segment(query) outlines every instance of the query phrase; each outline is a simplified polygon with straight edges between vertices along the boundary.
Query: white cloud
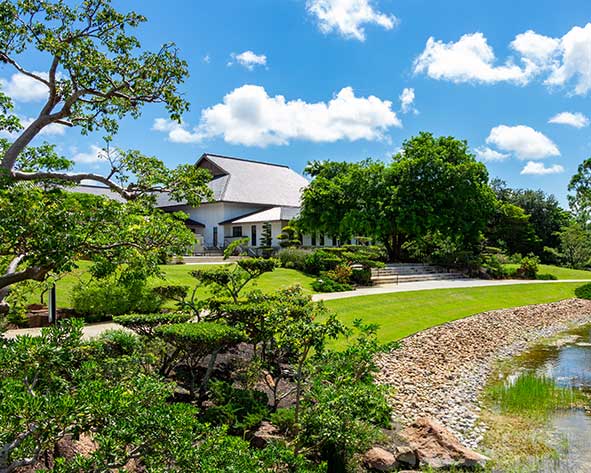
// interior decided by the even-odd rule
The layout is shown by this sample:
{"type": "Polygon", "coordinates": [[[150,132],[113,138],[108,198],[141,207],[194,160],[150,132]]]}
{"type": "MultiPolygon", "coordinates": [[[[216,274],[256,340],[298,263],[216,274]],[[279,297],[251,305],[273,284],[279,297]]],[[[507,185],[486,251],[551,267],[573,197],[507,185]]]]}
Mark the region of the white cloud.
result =
{"type": "Polygon", "coordinates": [[[456,42],[445,43],[432,37],[428,39],[425,49],[414,63],[414,73],[424,73],[433,79],[450,81],[458,83],[465,82],[479,82],[484,83],[511,82],[524,85],[541,75],[545,75],[545,85],[565,87],[574,82],[574,94],[584,95],[591,90],[591,22],[584,27],[574,27],[560,39],[541,35],[531,30],[517,35],[509,47],[518,54],[519,66],[511,57],[498,66],[497,59],[485,36],[479,32],[464,35],[456,42]]]}
{"type": "Polygon", "coordinates": [[[525,175],[541,175],[558,174],[564,172],[564,167],[560,165],[556,164],[549,167],[545,167],[544,163],[531,161],[528,161],[524,168],[522,170],[520,174],[525,175]]]}
{"type": "Polygon", "coordinates": [[[504,151],[513,153],[520,159],[540,159],[552,156],[559,156],[560,152],[556,144],[542,133],[537,131],[530,127],[521,125],[513,126],[500,125],[492,129],[486,141],[487,144],[492,144],[504,151]]]}
{"type": "Polygon", "coordinates": [[[388,30],[393,29],[399,22],[397,18],[393,15],[380,12],[375,10],[373,4],[373,0],[307,0],[307,8],[308,12],[316,17],[320,30],[324,33],[336,32],[348,39],[356,39],[360,41],[365,41],[365,30],[364,25],[369,24],[376,24],[388,30]]]}
{"type": "Polygon", "coordinates": [[[559,113],[551,118],[548,123],[568,125],[577,128],[583,128],[589,125],[590,121],[588,117],[581,113],[563,112],[559,113]]]}
{"type": "Polygon", "coordinates": [[[211,62],[211,58],[209,54],[206,54],[202,59],[204,63],[209,64],[211,62]]]}
{"type": "Polygon", "coordinates": [[[411,111],[416,114],[418,113],[417,109],[414,106],[415,97],[415,93],[414,88],[404,88],[400,96],[401,105],[401,109],[402,113],[407,113],[411,111]]]}
{"type": "Polygon", "coordinates": [[[475,150],[477,158],[481,160],[486,162],[503,161],[510,157],[510,153],[502,153],[492,149],[488,147],[480,147],[475,150]]]}
{"type": "Polygon", "coordinates": [[[90,145],[90,151],[86,153],[82,152],[76,153],[72,158],[73,161],[78,164],[87,164],[96,165],[101,162],[105,161],[104,153],[101,147],[94,145],[90,145]]]}
{"type": "Polygon", "coordinates": [[[245,85],[227,94],[221,103],[202,111],[200,124],[191,131],[184,125],[179,125],[164,119],[157,119],[152,129],[167,133],[170,141],[184,143],[199,142],[204,139],[221,136],[228,143],[250,146],[286,145],[292,140],[306,140],[316,142],[333,142],[345,139],[352,141],[363,139],[368,140],[379,140],[385,138],[384,133],[391,127],[400,127],[401,123],[396,114],[392,109],[392,102],[372,96],[366,97],[356,97],[351,87],[345,87],[328,102],[308,103],[300,99],[288,101],[281,95],[270,97],[262,86],[245,85]]]}
{"type": "Polygon", "coordinates": [[[239,64],[251,71],[253,70],[255,66],[265,66],[267,63],[267,59],[266,55],[262,54],[258,55],[251,51],[250,49],[239,54],[232,53],[231,56],[233,61],[229,61],[228,66],[232,65],[234,60],[239,64]]]}
{"type": "Polygon", "coordinates": [[[511,81],[519,83],[527,82],[530,71],[509,62],[503,65],[495,65],[496,58],[493,50],[482,33],[475,33],[462,36],[459,41],[447,43],[436,40],[432,37],[428,39],[425,50],[414,62],[414,73],[426,73],[429,77],[439,80],[443,79],[458,83],[465,82],[475,82],[492,83],[502,81],[511,81]]]}
{"type": "MultiPolygon", "coordinates": [[[[43,100],[47,98],[49,89],[45,84],[26,75],[19,73],[15,73],[8,80],[4,79],[0,79],[0,86],[3,92],[15,101],[26,102],[30,102],[43,100]]],[[[33,73],[46,79],[48,77],[47,73],[41,72],[33,72],[33,73]]]]}
{"type": "Polygon", "coordinates": [[[573,79],[576,83],[574,93],[580,95],[585,95],[591,88],[591,22],[584,27],[574,27],[564,36],[560,39],[561,63],[559,66],[553,68],[553,72],[546,81],[547,84],[552,85],[564,86],[573,79]]]}

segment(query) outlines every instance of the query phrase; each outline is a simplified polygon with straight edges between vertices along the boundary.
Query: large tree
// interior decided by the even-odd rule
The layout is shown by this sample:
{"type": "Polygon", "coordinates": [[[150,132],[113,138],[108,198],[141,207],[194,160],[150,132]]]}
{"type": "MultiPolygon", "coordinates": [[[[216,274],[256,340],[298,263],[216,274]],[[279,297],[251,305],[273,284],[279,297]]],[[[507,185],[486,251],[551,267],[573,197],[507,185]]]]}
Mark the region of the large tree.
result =
{"type": "Polygon", "coordinates": [[[0,63],[14,72],[47,87],[47,99],[34,119],[23,128],[13,112],[10,98],[0,93],[0,131],[9,132],[14,139],[0,141],[0,202],[3,225],[0,241],[0,268],[5,274],[0,277],[0,311],[7,308],[3,303],[10,285],[28,279],[42,280],[51,274],[70,269],[78,257],[96,258],[106,267],[105,261],[134,262],[147,256],[151,262],[161,249],[176,248],[188,241],[180,222],[153,209],[156,192],[170,192],[172,197],[197,205],[210,195],[206,185],[210,174],[187,164],[170,170],[158,159],[136,151],[104,150],[104,160],[110,169],[105,174],[72,172],[73,162],[59,155],[52,144],[32,146],[33,140],[50,125],[76,128],[83,133],[103,132],[109,141],[118,130],[119,121],[127,116],[137,118],[145,104],[162,104],[172,119],[179,120],[188,105],[179,92],[179,87],[187,73],[187,66],[170,42],[155,52],[142,50],[139,40],[129,32],[146,20],[136,12],[120,13],[110,5],[110,0],[85,0],[75,6],[63,0],[2,0],[0,4],[0,63]],[[68,186],[81,183],[85,179],[106,186],[121,197],[122,202],[105,202],[105,198],[87,198],[67,193],[68,186]],[[46,71],[40,73],[38,64],[48,64],[46,71]],[[26,65],[33,56],[37,66],[26,65]]]}
{"type": "MultiPolygon", "coordinates": [[[[507,187],[506,183],[499,179],[492,179],[491,185],[499,201],[506,204],[514,205],[521,208],[529,217],[529,221],[538,239],[530,239],[530,243],[523,242],[527,249],[519,250],[523,253],[533,252],[539,255],[543,254],[543,247],[558,248],[559,242],[557,234],[563,226],[568,224],[570,217],[569,213],[563,209],[554,195],[545,193],[541,190],[523,189],[515,189],[507,187]]],[[[527,238],[528,229],[522,228],[518,231],[527,238]]]]}
{"type": "Polygon", "coordinates": [[[404,243],[431,232],[459,238],[469,247],[477,243],[494,208],[495,197],[487,182],[488,176],[485,166],[475,160],[474,156],[469,153],[467,143],[450,137],[435,137],[429,133],[422,133],[403,143],[401,151],[387,164],[370,160],[354,163],[311,163],[306,170],[314,179],[303,193],[303,207],[299,223],[305,230],[322,232],[346,238],[356,235],[367,236],[384,243],[391,260],[400,260],[404,243]]]}

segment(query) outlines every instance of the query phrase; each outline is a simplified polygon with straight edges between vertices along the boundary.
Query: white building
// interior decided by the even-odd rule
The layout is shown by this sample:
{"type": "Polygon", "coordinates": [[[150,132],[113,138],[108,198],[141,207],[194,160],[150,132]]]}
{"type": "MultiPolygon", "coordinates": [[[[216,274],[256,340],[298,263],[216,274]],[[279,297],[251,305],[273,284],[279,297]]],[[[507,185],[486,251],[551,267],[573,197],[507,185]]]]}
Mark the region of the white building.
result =
{"type": "MultiPolygon", "coordinates": [[[[208,170],[212,173],[213,178],[209,185],[213,193],[213,201],[203,203],[197,208],[171,200],[166,196],[161,196],[157,205],[167,211],[183,211],[189,215],[188,226],[193,229],[200,242],[196,250],[223,248],[235,239],[248,237],[250,247],[260,247],[264,223],[271,223],[272,246],[279,246],[278,236],[284,226],[299,213],[301,190],[309,184],[306,179],[286,166],[212,154],[203,154],[195,165],[208,170]]],[[[304,239],[304,245],[319,244],[309,236],[304,239]]],[[[325,243],[330,246],[331,241],[325,243]]]]}

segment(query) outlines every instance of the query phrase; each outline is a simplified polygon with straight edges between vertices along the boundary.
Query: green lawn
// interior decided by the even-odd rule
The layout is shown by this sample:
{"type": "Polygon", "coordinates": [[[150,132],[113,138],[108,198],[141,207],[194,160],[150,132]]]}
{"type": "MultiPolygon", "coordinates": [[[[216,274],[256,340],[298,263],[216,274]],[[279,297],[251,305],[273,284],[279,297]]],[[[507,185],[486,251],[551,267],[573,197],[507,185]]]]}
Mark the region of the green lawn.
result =
{"type": "Polygon", "coordinates": [[[360,318],[366,323],[376,323],[380,326],[379,337],[382,342],[391,342],[433,326],[489,310],[514,307],[531,304],[552,302],[574,297],[574,291],[582,283],[549,283],[547,284],[531,284],[453,289],[446,289],[362,296],[329,301],[325,303],[327,307],[335,311],[341,321],[350,326],[355,319],[360,318]]]}
{"type": "MultiPolygon", "coordinates": [[[[591,279],[591,271],[573,269],[549,265],[540,264],[538,274],[551,274],[555,276],[560,280],[569,279],[591,279]]],[[[504,267],[515,270],[520,266],[517,264],[508,264],[504,267]]]]}
{"type": "MultiPolygon", "coordinates": [[[[285,288],[298,284],[309,294],[314,292],[311,285],[315,278],[295,270],[279,268],[270,273],[266,273],[257,280],[255,284],[251,283],[250,287],[268,291],[285,288]]],[[[197,269],[213,269],[216,265],[190,265],[166,265],[160,266],[166,279],[152,278],[148,281],[152,286],[163,285],[186,285],[193,289],[197,281],[188,273],[197,269]]],[[[90,277],[87,271],[89,266],[88,262],[79,262],[80,268],[63,277],[56,285],[57,299],[59,307],[71,307],[71,294],[75,285],[81,280],[86,280],[90,277]]],[[[27,302],[32,303],[39,302],[39,293],[32,293],[27,302]]],[[[208,295],[208,290],[204,288],[197,293],[204,296],[208,295]]]]}

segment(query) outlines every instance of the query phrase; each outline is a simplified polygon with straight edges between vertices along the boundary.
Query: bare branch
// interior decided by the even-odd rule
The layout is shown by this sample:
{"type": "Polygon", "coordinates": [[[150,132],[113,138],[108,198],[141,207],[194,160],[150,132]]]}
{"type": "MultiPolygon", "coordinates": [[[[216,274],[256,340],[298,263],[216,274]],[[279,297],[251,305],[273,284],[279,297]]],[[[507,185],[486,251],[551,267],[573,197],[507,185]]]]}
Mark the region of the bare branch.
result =
{"type": "Polygon", "coordinates": [[[17,63],[14,59],[10,58],[7,54],[0,52],[0,61],[11,64],[18,71],[22,74],[29,77],[34,79],[44,84],[45,84],[49,89],[50,85],[49,81],[25,69],[17,63]]]}

